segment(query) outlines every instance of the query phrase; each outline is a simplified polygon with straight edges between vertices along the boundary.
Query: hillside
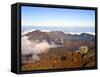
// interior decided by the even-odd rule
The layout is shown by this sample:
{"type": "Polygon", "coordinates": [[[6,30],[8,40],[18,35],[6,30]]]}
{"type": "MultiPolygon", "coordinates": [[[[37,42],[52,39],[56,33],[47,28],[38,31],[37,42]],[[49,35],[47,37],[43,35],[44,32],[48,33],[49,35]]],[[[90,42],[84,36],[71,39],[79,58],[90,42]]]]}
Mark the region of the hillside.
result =
{"type": "Polygon", "coordinates": [[[21,59],[22,71],[33,70],[51,69],[57,69],[68,68],[85,67],[94,67],[95,65],[95,35],[85,33],[77,34],[67,34],[61,31],[54,31],[48,32],[37,30],[33,31],[32,31],[26,34],[22,35],[22,44],[21,42],[22,48],[22,55],[21,59]],[[80,49],[82,46],[84,50],[84,47],[88,49],[88,52],[84,54],[80,54],[80,49]]]}
{"type": "Polygon", "coordinates": [[[22,66],[22,71],[31,70],[35,70],[50,69],[57,69],[61,68],[59,69],[66,68],[71,68],[86,67],[94,67],[95,65],[95,53],[94,49],[91,49],[90,47],[90,51],[86,54],[83,56],[80,54],[73,51],[64,51],[61,47],[61,50],[59,47],[59,50],[54,48],[50,50],[51,51],[45,54],[41,54],[40,56],[41,60],[34,63],[28,63],[22,66]],[[61,54],[59,53],[62,52],[61,54]]]}

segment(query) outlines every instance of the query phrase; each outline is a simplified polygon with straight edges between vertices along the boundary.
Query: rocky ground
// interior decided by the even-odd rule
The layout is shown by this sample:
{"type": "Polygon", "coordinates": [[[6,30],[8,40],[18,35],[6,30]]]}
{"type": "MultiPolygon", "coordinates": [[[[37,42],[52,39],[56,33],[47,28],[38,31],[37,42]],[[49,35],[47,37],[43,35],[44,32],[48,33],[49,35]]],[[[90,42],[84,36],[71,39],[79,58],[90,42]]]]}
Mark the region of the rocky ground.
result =
{"type": "Polygon", "coordinates": [[[67,50],[63,48],[53,48],[49,50],[51,51],[50,52],[43,54],[39,55],[41,59],[42,60],[32,63],[30,63],[22,65],[22,71],[35,70],[51,69],[58,69],[67,68],[71,68],[86,67],[94,67],[95,65],[95,49],[93,48],[89,48],[89,51],[85,54],[83,54],[83,55],[78,52],[76,52],[72,50],[70,51],[71,50],[67,50]]]}

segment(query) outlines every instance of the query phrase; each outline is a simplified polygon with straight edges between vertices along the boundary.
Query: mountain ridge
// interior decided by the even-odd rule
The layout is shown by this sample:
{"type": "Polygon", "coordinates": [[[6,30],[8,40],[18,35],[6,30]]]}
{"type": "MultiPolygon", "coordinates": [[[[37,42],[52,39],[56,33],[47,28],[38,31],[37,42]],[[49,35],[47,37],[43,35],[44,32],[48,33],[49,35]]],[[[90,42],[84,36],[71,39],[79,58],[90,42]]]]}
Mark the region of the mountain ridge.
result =
{"type": "Polygon", "coordinates": [[[50,31],[47,32],[39,30],[33,30],[35,31],[31,31],[21,36],[25,36],[25,35],[30,37],[31,39],[31,37],[40,36],[36,38],[38,39],[40,37],[46,37],[43,39],[49,38],[47,39],[51,38],[55,39],[59,38],[57,39],[61,38],[59,39],[73,40],[81,40],[82,41],[86,40],[89,41],[87,40],[94,41],[95,41],[95,35],[94,35],[87,33],[73,34],[68,33],[68,34],[65,33],[61,31],[52,31],[48,32],[50,31]]]}

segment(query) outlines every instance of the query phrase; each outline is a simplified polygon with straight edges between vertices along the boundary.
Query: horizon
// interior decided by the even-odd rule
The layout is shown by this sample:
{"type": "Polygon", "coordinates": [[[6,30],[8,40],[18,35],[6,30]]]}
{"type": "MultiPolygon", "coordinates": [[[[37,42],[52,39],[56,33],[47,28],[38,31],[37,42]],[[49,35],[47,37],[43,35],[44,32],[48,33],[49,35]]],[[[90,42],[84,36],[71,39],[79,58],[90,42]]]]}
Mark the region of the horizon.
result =
{"type": "Polygon", "coordinates": [[[95,34],[95,28],[93,27],[45,27],[41,26],[43,27],[39,26],[37,27],[35,26],[22,26],[21,32],[25,32],[24,31],[35,29],[33,30],[44,30],[53,31],[57,31],[70,32],[82,32],[80,33],[84,32],[82,33],[89,32],[94,32],[95,34]]]}
{"type": "MultiPolygon", "coordinates": [[[[28,30],[21,32],[21,36],[22,35],[35,31],[48,32],[52,32],[56,30],[49,31],[51,30],[43,30],[35,29],[31,29],[29,30],[28,30]]],[[[66,34],[70,34],[75,35],[75,34],[80,35],[80,34],[85,33],[95,35],[95,32],[68,32],[60,31],[66,34]]]]}

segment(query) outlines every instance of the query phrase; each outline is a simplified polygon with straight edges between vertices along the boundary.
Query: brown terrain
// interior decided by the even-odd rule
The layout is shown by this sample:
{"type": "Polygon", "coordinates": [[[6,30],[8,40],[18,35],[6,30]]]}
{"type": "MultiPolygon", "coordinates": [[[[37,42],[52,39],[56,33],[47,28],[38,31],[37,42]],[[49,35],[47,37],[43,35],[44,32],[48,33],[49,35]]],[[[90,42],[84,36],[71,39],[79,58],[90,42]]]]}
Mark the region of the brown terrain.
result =
{"type": "Polygon", "coordinates": [[[73,50],[67,50],[64,48],[51,48],[49,51],[49,52],[39,55],[41,60],[33,63],[27,63],[23,65],[22,66],[22,71],[35,70],[51,69],[56,69],[71,68],[86,67],[94,67],[95,65],[95,49],[93,48],[89,48],[88,52],[85,54],[83,54],[83,55],[78,52],[76,52],[73,50]]]}
{"type": "Polygon", "coordinates": [[[22,64],[21,69],[23,71],[38,70],[52,69],[56,69],[71,68],[86,67],[94,67],[96,63],[95,58],[96,58],[95,55],[96,55],[95,48],[95,36],[83,33],[84,34],[78,35],[73,35],[67,34],[67,35],[61,32],[46,32],[48,33],[41,32],[37,30],[37,31],[32,32],[25,35],[23,36],[27,36],[31,37],[29,39],[33,41],[38,39],[40,41],[44,39],[49,43],[50,43],[50,41],[54,42],[56,44],[64,45],[62,46],[64,47],[50,48],[48,52],[40,54],[38,54],[38,55],[40,59],[39,61],[35,61],[34,63],[26,63],[22,64]],[[88,47],[88,52],[86,53],[81,54],[79,49],[81,46],[85,46],[88,47]],[[63,38],[63,43],[62,41],[63,38]]]}

